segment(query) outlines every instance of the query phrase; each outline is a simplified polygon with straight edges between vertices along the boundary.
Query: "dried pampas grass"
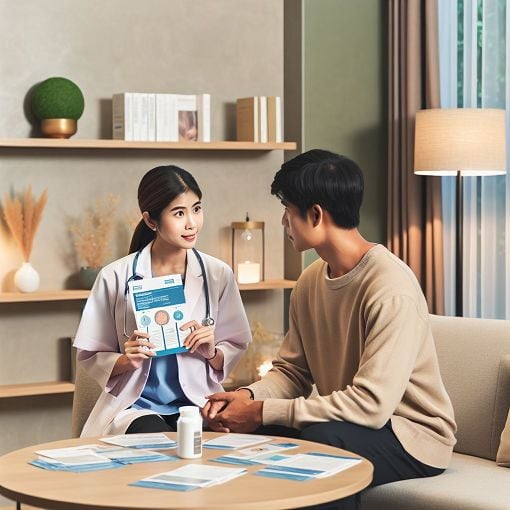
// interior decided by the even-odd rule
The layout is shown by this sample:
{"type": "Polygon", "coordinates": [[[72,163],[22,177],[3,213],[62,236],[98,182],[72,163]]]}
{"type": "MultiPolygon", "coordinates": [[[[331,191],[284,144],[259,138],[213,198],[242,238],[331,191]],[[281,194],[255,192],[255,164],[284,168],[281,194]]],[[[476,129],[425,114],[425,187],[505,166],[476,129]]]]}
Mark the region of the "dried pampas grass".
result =
{"type": "Polygon", "coordinates": [[[70,229],[74,237],[74,245],[76,249],[78,257],[85,262],[85,266],[91,268],[99,268],[103,266],[110,252],[109,246],[113,225],[114,217],[119,201],[119,197],[113,194],[109,194],[104,197],[100,197],[96,199],[95,206],[90,208],[83,219],[72,224],[70,229]]]}
{"type": "Polygon", "coordinates": [[[31,186],[28,186],[23,195],[23,200],[16,196],[12,198],[7,194],[5,198],[4,209],[4,217],[8,227],[13,237],[19,246],[25,263],[29,261],[32,250],[34,238],[41,220],[43,211],[47,201],[47,189],[42,193],[38,200],[34,199],[31,186]]]}

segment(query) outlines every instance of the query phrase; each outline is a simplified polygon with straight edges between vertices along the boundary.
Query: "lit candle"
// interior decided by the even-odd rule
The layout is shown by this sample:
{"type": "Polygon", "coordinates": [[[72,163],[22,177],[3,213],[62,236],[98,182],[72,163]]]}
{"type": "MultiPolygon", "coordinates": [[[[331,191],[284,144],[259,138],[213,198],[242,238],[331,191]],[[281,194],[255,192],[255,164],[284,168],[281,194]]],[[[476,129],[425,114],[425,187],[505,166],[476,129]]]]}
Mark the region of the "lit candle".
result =
{"type": "Polygon", "coordinates": [[[260,264],[255,262],[246,261],[238,264],[237,271],[237,278],[239,283],[242,284],[256,283],[260,281],[260,264]]]}

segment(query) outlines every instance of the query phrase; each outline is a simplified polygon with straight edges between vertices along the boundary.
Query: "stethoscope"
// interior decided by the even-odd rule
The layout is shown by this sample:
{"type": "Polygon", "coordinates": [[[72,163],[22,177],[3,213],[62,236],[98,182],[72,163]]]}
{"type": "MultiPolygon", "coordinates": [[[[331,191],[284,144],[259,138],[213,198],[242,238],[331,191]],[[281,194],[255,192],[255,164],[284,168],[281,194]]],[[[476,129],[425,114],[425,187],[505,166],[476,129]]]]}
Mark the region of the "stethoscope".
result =
{"type": "MultiPolygon", "coordinates": [[[[212,326],[215,324],[215,320],[210,316],[210,300],[208,282],[205,266],[202,257],[194,247],[192,250],[198,261],[201,268],[206,305],[206,313],[201,322],[202,326],[212,326]]],[[[129,289],[129,282],[144,279],[141,275],[136,272],[137,265],[140,252],[139,250],[135,255],[132,266],[132,273],[126,282],[124,296],[124,325],[123,332],[125,337],[129,339],[126,329],[127,309],[127,305],[129,289]]]]}

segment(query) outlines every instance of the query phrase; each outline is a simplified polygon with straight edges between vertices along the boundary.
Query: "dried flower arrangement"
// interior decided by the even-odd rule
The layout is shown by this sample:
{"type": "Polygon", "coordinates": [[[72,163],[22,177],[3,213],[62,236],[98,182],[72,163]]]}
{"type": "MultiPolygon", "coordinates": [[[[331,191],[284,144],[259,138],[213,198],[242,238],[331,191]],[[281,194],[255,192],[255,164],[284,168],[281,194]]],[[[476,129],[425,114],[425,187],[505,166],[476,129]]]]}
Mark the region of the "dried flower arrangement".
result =
{"type": "Polygon", "coordinates": [[[249,345],[247,350],[233,371],[230,375],[229,380],[225,382],[226,386],[236,386],[253,382],[262,377],[271,367],[271,361],[275,358],[283,339],[282,335],[268,331],[259,321],[255,321],[252,331],[252,341],[249,345]]]}
{"type": "Polygon", "coordinates": [[[79,258],[84,261],[86,266],[92,268],[100,268],[105,262],[110,252],[109,244],[113,226],[114,217],[119,201],[119,197],[110,193],[106,196],[97,198],[94,207],[89,208],[85,217],[80,221],[74,222],[70,228],[74,238],[74,244],[79,258]]]}
{"type": "Polygon", "coordinates": [[[34,197],[31,186],[24,191],[22,201],[17,195],[13,198],[6,194],[4,208],[4,217],[10,232],[20,248],[24,261],[28,262],[30,258],[33,246],[34,238],[41,221],[43,211],[47,201],[47,191],[45,189],[37,201],[34,197]]]}

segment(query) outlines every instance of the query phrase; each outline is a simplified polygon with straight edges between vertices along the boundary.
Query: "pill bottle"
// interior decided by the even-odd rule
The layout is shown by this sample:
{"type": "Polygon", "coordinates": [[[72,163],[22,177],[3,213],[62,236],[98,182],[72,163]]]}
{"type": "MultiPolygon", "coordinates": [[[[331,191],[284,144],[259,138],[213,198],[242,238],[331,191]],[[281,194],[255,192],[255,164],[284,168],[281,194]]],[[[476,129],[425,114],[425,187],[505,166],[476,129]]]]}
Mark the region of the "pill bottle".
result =
{"type": "Polygon", "coordinates": [[[182,458],[189,459],[198,458],[202,456],[202,419],[200,413],[199,407],[193,406],[184,406],[179,408],[180,417],[177,421],[177,455],[182,458]]]}

